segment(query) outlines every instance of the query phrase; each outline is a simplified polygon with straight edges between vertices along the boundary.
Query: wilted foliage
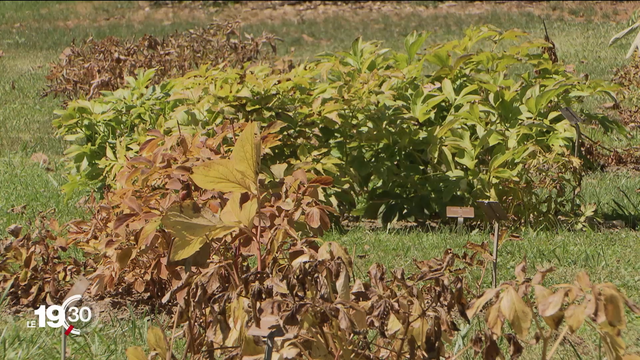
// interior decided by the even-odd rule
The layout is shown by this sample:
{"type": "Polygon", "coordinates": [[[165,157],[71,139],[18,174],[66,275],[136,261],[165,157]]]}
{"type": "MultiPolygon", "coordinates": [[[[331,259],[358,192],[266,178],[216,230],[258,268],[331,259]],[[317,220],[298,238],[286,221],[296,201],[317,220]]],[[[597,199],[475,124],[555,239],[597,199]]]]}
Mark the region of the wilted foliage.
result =
{"type": "MultiPolygon", "coordinates": [[[[97,265],[90,259],[80,261],[70,255],[67,239],[58,235],[62,228],[55,219],[47,219],[43,214],[36,219],[33,233],[24,232],[21,226],[15,225],[11,226],[8,231],[12,237],[0,240],[0,288],[7,292],[3,294],[8,302],[17,307],[36,307],[44,303],[51,305],[60,303],[66,294],[69,287],[79,275],[93,272],[97,265]]],[[[73,221],[65,226],[74,230],[77,222],[73,221]]]]}
{"type": "MultiPolygon", "coordinates": [[[[576,129],[557,110],[576,103],[591,95],[605,95],[615,99],[615,88],[599,81],[580,78],[567,71],[564,65],[552,62],[542,51],[548,45],[545,41],[521,42],[522,32],[516,30],[502,31],[489,27],[469,29],[461,40],[434,45],[421,53],[427,34],[413,33],[405,39],[405,52],[396,52],[382,48],[379,43],[355,40],[349,52],[322,55],[314,62],[293,67],[284,60],[274,67],[254,66],[247,68],[204,68],[158,86],[149,86],[150,72],[142,74],[127,87],[90,102],[73,101],[54,123],[71,144],[66,153],[70,164],[68,191],[81,187],[107,183],[113,185],[114,175],[126,159],[137,156],[139,146],[148,139],[147,129],[154,128],[165,134],[202,131],[226,121],[239,124],[249,121],[279,124],[276,133],[286,135],[270,150],[273,154],[266,161],[295,163],[318,175],[333,176],[340,190],[329,194],[334,205],[358,215],[378,217],[385,223],[404,218],[420,220],[442,214],[446,205],[471,205],[480,199],[495,199],[508,206],[508,211],[526,221],[555,222],[558,216],[571,214],[574,204],[574,194],[580,189],[582,162],[572,155],[576,129]],[[495,47],[515,43],[506,51],[484,50],[489,46],[495,47]],[[511,75],[514,66],[522,66],[522,70],[511,75]],[[425,74],[427,64],[434,70],[425,74]]],[[[598,122],[606,130],[622,130],[619,124],[604,117],[585,113],[584,117],[598,122]]]]}
{"type": "MultiPolygon", "coordinates": [[[[603,339],[603,345],[610,359],[623,359],[624,349],[621,333],[625,326],[624,304],[638,314],[640,310],[611,284],[591,285],[585,274],[579,274],[576,285],[559,285],[555,294],[541,285],[545,275],[554,269],[542,269],[531,279],[526,276],[526,261],[516,267],[516,280],[483,292],[474,300],[473,293],[479,294],[481,281],[470,283],[470,271],[483,274],[490,257],[487,244],[467,244],[468,251],[459,254],[447,249],[441,258],[415,262],[415,271],[408,275],[403,268],[389,271],[381,264],[371,265],[365,279],[357,278],[351,257],[339,244],[316,239],[329,224],[328,215],[333,209],[323,205],[324,190],[333,180],[326,176],[308,178],[304,171],[284,163],[266,167],[263,156],[279,139],[271,125],[260,131],[255,121],[236,126],[228,122],[214,129],[215,138],[177,134],[167,137],[154,130],[140,149],[140,156],[128,160],[116,177],[121,187],[108,193],[89,222],[74,222],[65,241],[81,249],[98,265],[90,270],[91,295],[143,299],[150,305],[176,306],[175,321],[186,340],[186,353],[197,359],[263,357],[266,345],[263,338],[272,338],[274,359],[392,358],[403,359],[453,357],[453,345],[462,340],[461,352],[472,349],[488,360],[500,357],[499,336],[509,342],[511,358],[518,358],[528,342],[542,343],[549,360],[558,346],[548,347],[553,339],[557,345],[568,331],[575,332],[586,321],[592,322],[603,339]],[[460,334],[483,308],[492,302],[482,326],[486,332],[460,334]],[[536,309],[549,328],[545,329],[534,313],[536,309]],[[514,334],[502,329],[507,321],[514,334]],[[529,331],[534,322],[538,331],[529,331]]],[[[12,302],[35,305],[32,292],[50,279],[32,277],[34,260],[23,261],[21,247],[11,247],[2,254],[1,284],[12,302]],[[24,287],[23,277],[32,281],[24,287]]],[[[171,358],[171,342],[160,328],[150,327],[146,338],[154,359],[171,358]]],[[[147,359],[141,346],[127,349],[129,360],[147,359]]],[[[45,260],[37,272],[50,276],[61,269],[45,260]]]]}
{"type": "Polygon", "coordinates": [[[119,39],[111,36],[99,41],[91,38],[78,46],[74,44],[64,50],[60,56],[59,62],[51,64],[51,71],[46,77],[49,83],[44,95],[62,95],[69,99],[84,98],[89,99],[100,95],[100,91],[111,91],[124,87],[127,83],[126,77],[135,75],[138,69],[157,69],[152,83],[157,84],[171,78],[180,76],[205,64],[217,65],[222,64],[236,67],[248,62],[255,62],[269,58],[271,53],[276,54],[276,38],[272,35],[266,34],[256,37],[240,33],[241,29],[239,20],[234,22],[218,22],[210,24],[207,28],[200,28],[180,33],[176,33],[162,39],[147,34],[139,39],[119,39]],[[269,51],[263,48],[264,43],[270,46],[269,51]]]}
{"type": "Polygon", "coordinates": [[[631,128],[640,126],[640,57],[634,57],[631,62],[620,68],[616,69],[612,80],[617,84],[621,86],[622,90],[623,96],[620,102],[611,104],[606,106],[617,112],[620,117],[622,123],[631,128]]]}

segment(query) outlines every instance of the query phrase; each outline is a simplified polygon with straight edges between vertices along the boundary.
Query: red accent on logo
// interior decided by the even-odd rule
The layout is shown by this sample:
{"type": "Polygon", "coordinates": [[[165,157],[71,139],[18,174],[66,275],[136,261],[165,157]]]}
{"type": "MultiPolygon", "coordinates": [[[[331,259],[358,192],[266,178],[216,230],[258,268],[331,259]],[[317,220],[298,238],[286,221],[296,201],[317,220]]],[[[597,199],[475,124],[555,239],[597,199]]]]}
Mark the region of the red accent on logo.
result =
{"type": "Polygon", "coordinates": [[[67,335],[68,336],[71,332],[74,327],[72,326],[74,325],[70,325],[68,329],[65,331],[65,335],[67,335]]]}

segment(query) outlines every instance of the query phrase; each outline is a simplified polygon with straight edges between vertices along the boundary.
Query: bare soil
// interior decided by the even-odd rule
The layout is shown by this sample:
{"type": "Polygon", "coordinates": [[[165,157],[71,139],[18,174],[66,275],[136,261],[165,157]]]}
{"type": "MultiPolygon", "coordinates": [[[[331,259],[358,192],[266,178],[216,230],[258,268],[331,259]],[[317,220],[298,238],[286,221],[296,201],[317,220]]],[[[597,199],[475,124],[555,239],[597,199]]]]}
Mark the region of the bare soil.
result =
{"type": "MultiPolygon", "coordinates": [[[[284,20],[304,21],[309,19],[320,20],[326,17],[339,15],[365,20],[374,19],[382,12],[399,20],[410,14],[480,14],[492,11],[528,11],[540,16],[561,18],[579,21],[598,21],[627,22],[633,11],[640,8],[640,3],[632,1],[554,1],[546,2],[524,1],[496,1],[476,2],[468,1],[446,2],[377,1],[365,2],[331,1],[259,1],[217,6],[205,5],[200,2],[184,2],[165,5],[155,5],[150,1],[138,1],[136,9],[116,9],[107,17],[96,11],[97,4],[92,2],[63,3],[71,9],[70,13],[80,15],[55,22],[55,26],[70,28],[81,25],[98,26],[113,22],[131,24],[147,21],[161,22],[166,25],[181,20],[205,22],[210,19],[216,18],[226,20],[236,19],[248,24],[262,22],[278,23],[284,20]]],[[[21,27],[38,24],[2,24],[0,27],[21,27]]]]}

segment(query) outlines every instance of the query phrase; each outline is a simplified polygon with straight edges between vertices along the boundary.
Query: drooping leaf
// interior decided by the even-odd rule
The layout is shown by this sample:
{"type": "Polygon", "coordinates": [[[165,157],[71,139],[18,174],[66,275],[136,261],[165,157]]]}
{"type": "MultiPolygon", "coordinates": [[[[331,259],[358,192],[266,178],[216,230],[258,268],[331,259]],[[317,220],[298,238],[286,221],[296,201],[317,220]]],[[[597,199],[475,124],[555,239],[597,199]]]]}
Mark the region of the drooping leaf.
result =
{"type": "Polygon", "coordinates": [[[555,293],[547,297],[546,299],[542,300],[538,303],[538,307],[540,315],[544,317],[550,316],[556,313],[562,306],[567,290],[565,289],[560,289],[555,293]]]}
{"type": "Polygon", "coordinates": [[[342,267],[340,274],[336,282],[336,286],[338,293],[338,298],[346,302],[350,301],[350,295],[351,291],[349,283],[350,281],[349,271],[346,267],[342,267]]]}
{"type": "Polygon", "coordinates": [[[491,289],[487,290],[478,298],[472,301],[469,305],[466,311],[467,315],[469,319],[473,318],[482,307],[499,292],[500,288],[491,289]]]}
{"type": "Polygon", "coordinates": [[[609,46],[611,46],[619,40],[623,38],[627,35],[632,31],[639,27],[640,27],[640,22],[637,23],[622,31],[615,35],[610,41],[608,45],[609,46]]]}
{"type": "Polygon", "coordinates": [[[505,334],[505,338],[506,338],[509,345],[509,349],[510,357],[511,360],[515,360],[519,359],[522,355],[524,348],[520,342],[518,341],[517,337],[512,334],[505,334]]]}
{"type": "Polygon", "coordinates": [[[576,305],[578,304],[573,304],[566,308],[565,317],[567,325],[571,333],[575,333],[582,325],[584,322],[586,316],[585,312],[586,306],[585,304],[576,305]]]}
{"type": "Polygon", "coordinates": [[[351,258],[348,254],[346,250],[339,244],[332,241],[328,241],[321,246],[318,251],[318,260],[333,260],[341,258],[347,267],[349,272],[353,272],[353,263],[351,258]]]}
{"type": "Polygon", "coordinates": [[[526,338],[530,328],[533,314],[531,310],[525,302],[520,297],[516,291],[512,286],[507,286],[500,304],[500,309],[502,313],[509,322],[511,326],[519,337],[522,339],[526,338]]]}
{"type": "Polygon", "coordinates": [[[618,291],[608,286],[606,286],[601,289],[601,293],[603,297],[604,303],[604,308],[607,321],[610,326],[619,328],[624,329],[626,326],[626,318],[624,314],[624,304],[623,300],[618,291]]]}
{"type": "Polygon", "coordinates": [[[234,192],[224,208],[223,209],[220,215],[220,219],[227,225],[232,226],[243,226],[249,229],[253,227],[253,221],[257,211],[258,207],[257,199],[253,197],[241,206],[240,204],[241,198],[240,193],[234,192]]]}
{"type": "Polygon", "coordinates": [[[640,50],[640,32],[638,32],[627,54],[626,53],[626,58],[630,58],[634,53],[636,50],[640,50]]]}
{"type": "Polygon", "coordinates": [[[502,336],[503,317],[500,311],[500,303],[498,302],[490,307],[486,314],[486,322],[488,327],[492,332],[498,336],[502,336]]]}

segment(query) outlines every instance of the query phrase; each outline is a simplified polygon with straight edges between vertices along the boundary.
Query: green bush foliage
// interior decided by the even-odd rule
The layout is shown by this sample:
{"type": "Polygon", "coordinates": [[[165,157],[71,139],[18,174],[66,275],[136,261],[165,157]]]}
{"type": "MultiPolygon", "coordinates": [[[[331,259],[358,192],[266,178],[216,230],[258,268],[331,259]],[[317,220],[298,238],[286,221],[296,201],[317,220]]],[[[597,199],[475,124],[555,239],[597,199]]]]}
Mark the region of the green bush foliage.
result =
{"type": "MultiPolygon", "coordinates": [[[[422,48],[428,34],[414,32],[406,38],[404,52],[394,52],[375,42],[354,41],[350,51],[318,55],[317,60],[289,67],[284,59],[276,66],[257,65],[242,69],[223,67],[203,67],[181,78],[150,86],[153,70],[139,73],[138,79],[129,78],[127,88],[105,93],[98,100],[71,102],[54,123],[70,145],[65,154],[69,160],[69,181],[64,190],[115,184],[114,177],[126,159],[136,158],[153,141],[152,130],[167,134],[200,132],[251,121],[264,123],[263,137],[282,135],[268,147],[273,164],[285,161],[317,174],[335,177],[332,202],[355,214],[380,217],[385,224],[399,218],[418,220],[441,214],[446,205],[468,205],[479,199],[498,199],[519,219],[555,220],[556,216],[570,214],[581,182],[582,161],[572,156],[575,128],[559,113],[560,108],[577,104],[589,96],[604,95],[615,99],[615,87],[600,81],[577,77],[562,64],[553,64],[541,50],[549,44],[541,40],[523,41],[524,33],[517,30],[503,31],[488,26],[468,29],[462,39],[422,48]]],[[[607,131],[624,131],[617,123],[605,117],[584,113],[585,118],[596,120],[607,131]]]]}

